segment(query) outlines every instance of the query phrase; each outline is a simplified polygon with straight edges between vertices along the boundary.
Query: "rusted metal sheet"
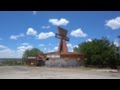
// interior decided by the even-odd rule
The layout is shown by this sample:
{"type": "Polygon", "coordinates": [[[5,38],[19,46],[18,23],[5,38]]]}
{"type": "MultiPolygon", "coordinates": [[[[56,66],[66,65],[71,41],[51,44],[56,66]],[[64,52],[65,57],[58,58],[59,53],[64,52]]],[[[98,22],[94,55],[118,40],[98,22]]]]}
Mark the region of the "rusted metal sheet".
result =
{"type": "Polygon", "coordinates": [[[67,37],[67,30],[64,29],[60,27],[58,27],[58,33],[56,33],[56,38],[59,38],[60,40],[60,41],[58,49],[58,54],[63,53],[68,53],[68,50],[66,42],[67,41],[70,39],[67,37]]]}
{"type": "Polygon", "coordinates": [[[71,58],[78,60],[83,60],[84,59],[84,55],[82,54],[74,54],[70,53],[72,54],[69,53],[67,54],[60,54],[61,59],[62,58],[69,59],[73,59],[71,58]]]}

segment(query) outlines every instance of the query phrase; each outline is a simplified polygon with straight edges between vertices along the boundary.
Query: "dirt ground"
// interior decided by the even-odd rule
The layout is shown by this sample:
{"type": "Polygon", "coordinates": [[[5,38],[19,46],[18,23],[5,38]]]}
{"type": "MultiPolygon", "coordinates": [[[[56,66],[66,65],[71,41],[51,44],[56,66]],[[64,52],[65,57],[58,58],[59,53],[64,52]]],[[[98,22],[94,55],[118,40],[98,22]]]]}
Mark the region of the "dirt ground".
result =
{"type": "Polygon", "coordinates": [[[81,67],[75,68],[59,68],[51,67],[53,68],[47,67],[35,67],[19,66],[0,66],[0,79],[120,79],[120,72],[116,71],[118,70],[104,69],[94,69],[81,67]]]}

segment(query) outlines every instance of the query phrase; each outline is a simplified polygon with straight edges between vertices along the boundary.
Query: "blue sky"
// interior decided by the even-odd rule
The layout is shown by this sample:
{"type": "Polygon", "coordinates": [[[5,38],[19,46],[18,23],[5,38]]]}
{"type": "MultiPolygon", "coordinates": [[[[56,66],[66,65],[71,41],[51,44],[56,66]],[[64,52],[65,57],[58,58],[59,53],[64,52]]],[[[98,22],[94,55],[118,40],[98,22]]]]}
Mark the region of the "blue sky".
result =
{"type": "Polygon", "coordinates": [[[72,51],[75,46],[76,48],[78,44],[85,41],[90,41],[94,38],[96,38],[107,37],[107,38],[115,43],[115,45],[119,45],[118,44],[116,40],[117,36],[120,35],[120,11],[0,11],[0,58],[14,58],[21,57],[23,53],[26,49],[30,49],[34,47],[38,48],[45,52],[49,52],[56,51],[59,41],[59,39],[55,38],[55,33],[57,33],[57,26],[60,26],[68,30],[68,35],[67,35],[70,39],[70,41],[66,43],[70,51],[72,51]]]}

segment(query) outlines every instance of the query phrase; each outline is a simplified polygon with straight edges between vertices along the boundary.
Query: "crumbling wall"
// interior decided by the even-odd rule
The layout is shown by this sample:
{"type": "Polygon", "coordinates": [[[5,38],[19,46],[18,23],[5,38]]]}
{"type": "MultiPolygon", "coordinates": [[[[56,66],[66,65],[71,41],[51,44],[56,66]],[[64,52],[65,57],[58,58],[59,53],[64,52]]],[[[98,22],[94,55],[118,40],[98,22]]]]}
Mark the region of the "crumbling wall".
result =
{"type": "Polygon", "coordinates": [[[47,61],[45,61],[45,66],[52,67],[78,67],[82,65],[83,65],[82,60],[80,61],[78,61],[74,59],[70,59],[66,60],[62,59],[57,59],[53,60],[51,59],[47,61]]]}

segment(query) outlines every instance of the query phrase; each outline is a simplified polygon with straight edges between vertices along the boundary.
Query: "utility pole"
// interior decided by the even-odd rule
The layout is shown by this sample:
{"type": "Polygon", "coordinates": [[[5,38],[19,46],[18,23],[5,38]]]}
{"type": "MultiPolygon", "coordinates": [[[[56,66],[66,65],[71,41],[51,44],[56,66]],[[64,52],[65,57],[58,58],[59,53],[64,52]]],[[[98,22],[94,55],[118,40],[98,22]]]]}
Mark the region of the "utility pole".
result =
{"type": "Polygon", "coordinates": [[[118,37],[118,58],[120,61],[120,34],[118,37]]]}
{"type": "MultiPolygon", "coordinates": [[[[117,51],[118,55],[118,60],[120,60],[120,34],[118,37],[118,47],[117,51]]],[[[119,64],[120,66],[120,62],[117,67],[118,71],[120,71],[120,67],[119,64]]]]}

